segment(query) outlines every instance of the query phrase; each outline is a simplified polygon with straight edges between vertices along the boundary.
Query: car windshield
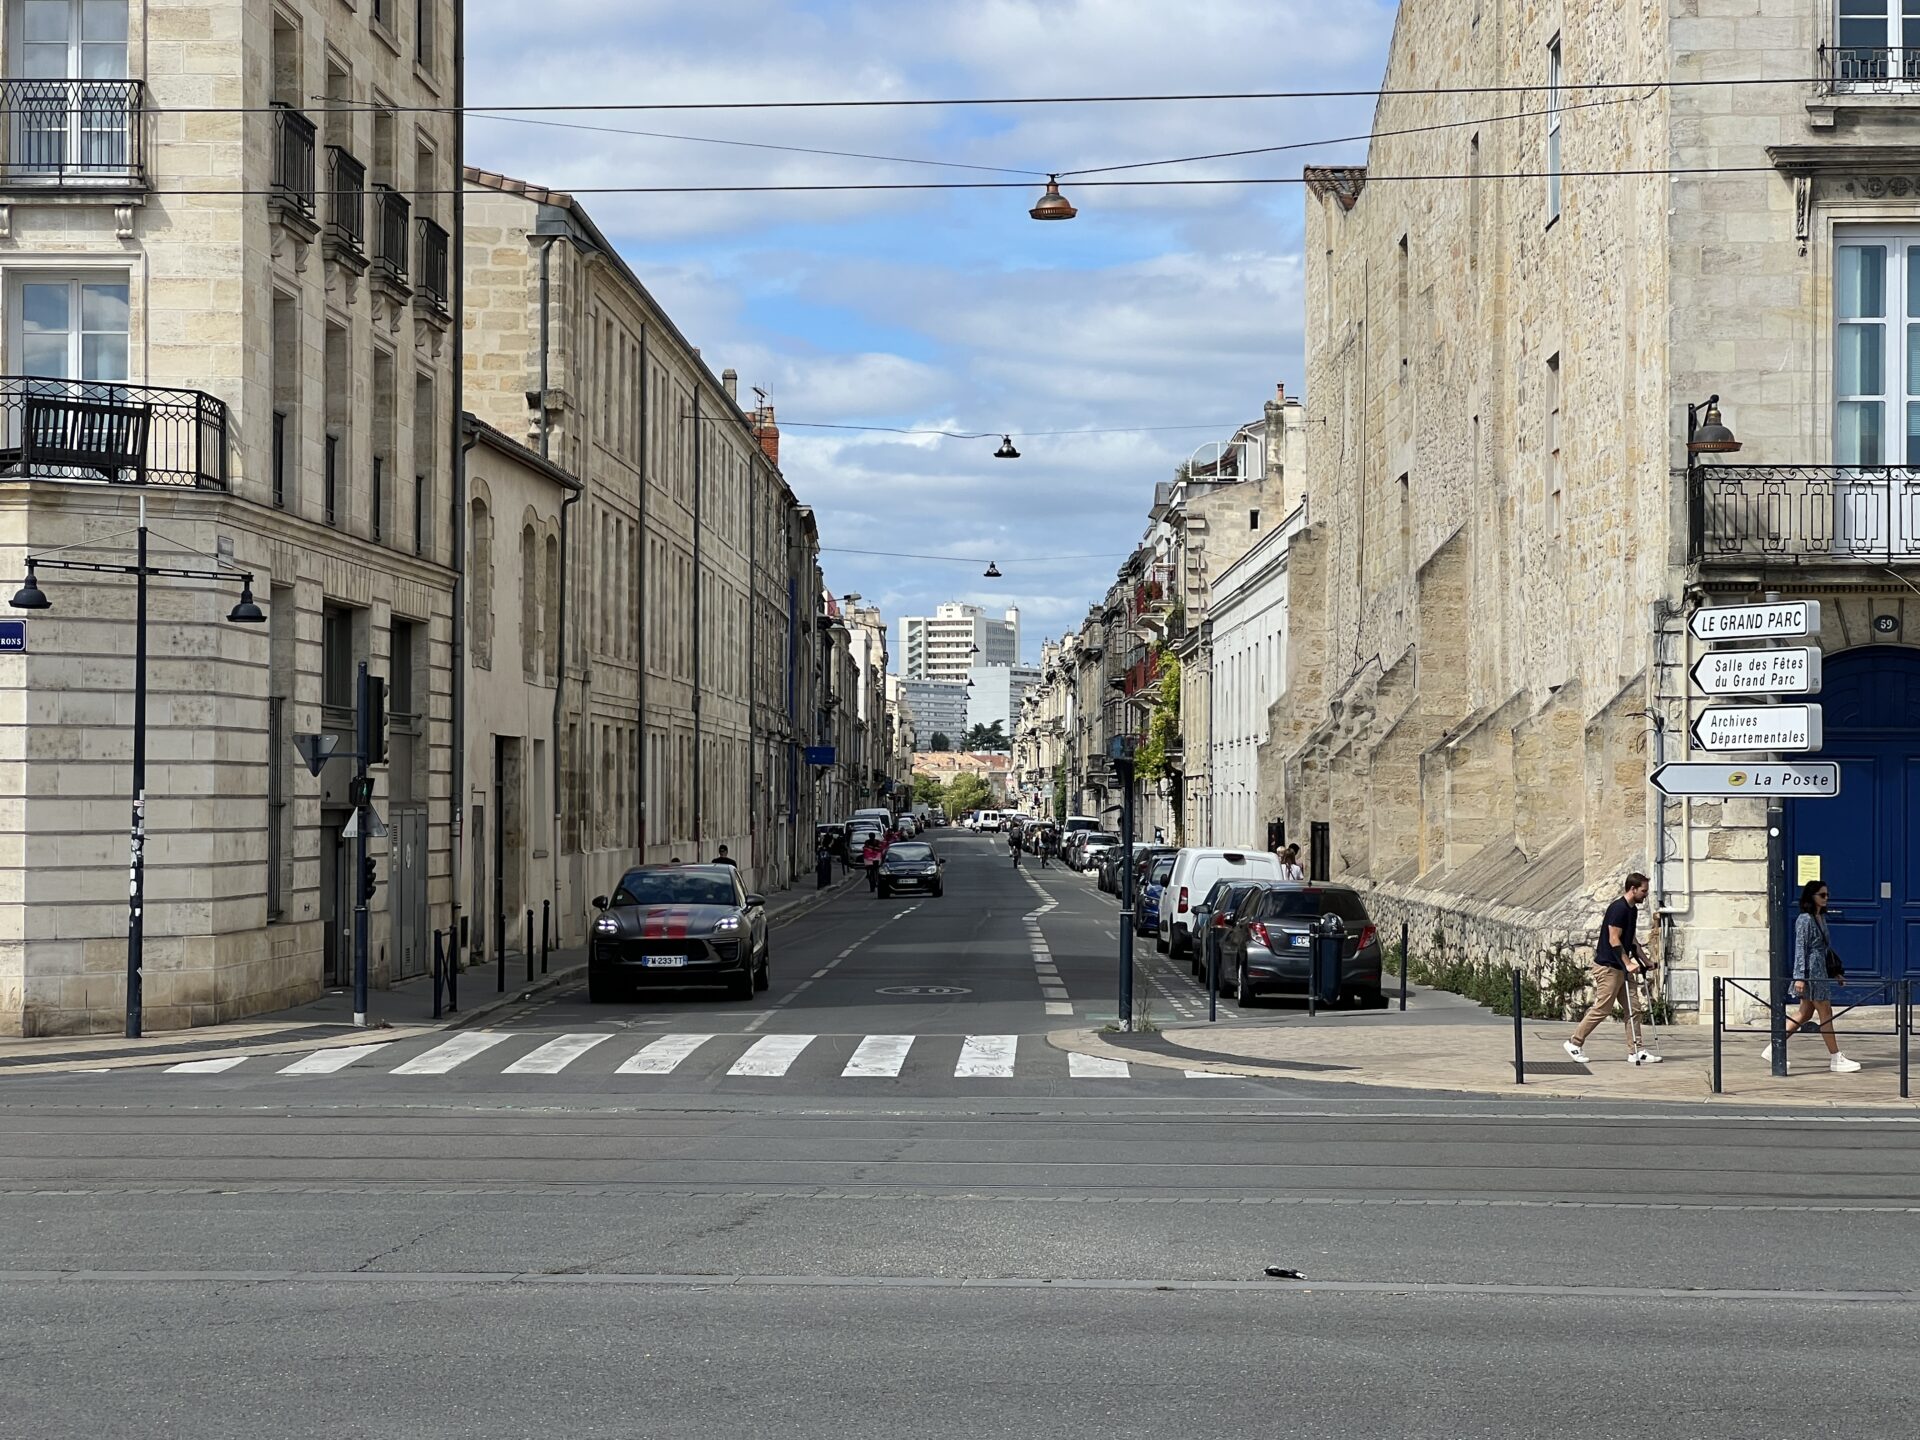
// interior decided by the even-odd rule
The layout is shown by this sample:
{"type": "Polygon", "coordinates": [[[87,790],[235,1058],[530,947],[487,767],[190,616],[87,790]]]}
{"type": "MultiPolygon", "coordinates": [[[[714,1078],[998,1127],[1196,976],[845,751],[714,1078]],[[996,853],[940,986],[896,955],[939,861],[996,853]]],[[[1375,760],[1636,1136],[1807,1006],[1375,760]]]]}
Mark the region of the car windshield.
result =
{"type": "Polygon", "coordinates": [[[1263,908],[1268,918],[1313,920],[1326,913],[1333,913],[1346,922],[1363,925],[1370,922],[1358,896],[1351,892],[1305,889],[1303,890],[1271,890],[1263,908]]]}
{"type": "Polygon", "coordinates": [[[930,846],[922,843],[896,843],[889,851],[887,859],[910,862],[925,862],[933,858],[930,846]]]}
{"type": "Polygon", "coordinates": [[[1150,878],[1152,884],[1164,885],[1170,876],[1173,862],[1172,856],[1164,856],[1154,862],[1150,878]]]}
{"type": "Polygon", "coordinates": [[[613,906],[678,904],[731,906],[738,903],[734,884],[728,877],[685,870],[658,869],[630,871],[621,881],[612,898],[613,906]]]}
{"type": "Polygon", "coordinates": [[[1084,843],[1089,846],[1102,845],[1118,845],[1119,837],[1115,834],[1104,832],[1094,832],[1088,836],[1084,843]]]}

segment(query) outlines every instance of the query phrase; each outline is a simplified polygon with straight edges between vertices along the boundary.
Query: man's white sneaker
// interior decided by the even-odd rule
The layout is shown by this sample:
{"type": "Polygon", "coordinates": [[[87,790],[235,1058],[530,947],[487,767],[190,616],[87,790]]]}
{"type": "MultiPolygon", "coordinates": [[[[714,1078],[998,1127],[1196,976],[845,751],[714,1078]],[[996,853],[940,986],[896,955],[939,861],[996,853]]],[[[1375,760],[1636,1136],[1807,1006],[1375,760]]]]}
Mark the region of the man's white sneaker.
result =
{"type": "Polygon", "coordinates": [[[1631,1053],[1628,1058],[1628,1064],[1639,1066],[1661,1063],[1664,1058],[1643,1048],[1631,1053]]]}
{"type": "Polygon", "coordinates": [[[1829,1067],[1830,1071],[1838,1073],[1849,1073],[1858,1071],[1862,1068],[1861,1064],[1848,1058],[1842,1053],[1834,1053],[1830,1059],[1829,1067]]]}
{"type": "Polygon", "coordinates": [[[1588,1057],[1581,1046],[1572,1040],[1563,1041],[1563,1048],[1573,1061],[1583,1064],[1589,1063],[1588,1057]]]}

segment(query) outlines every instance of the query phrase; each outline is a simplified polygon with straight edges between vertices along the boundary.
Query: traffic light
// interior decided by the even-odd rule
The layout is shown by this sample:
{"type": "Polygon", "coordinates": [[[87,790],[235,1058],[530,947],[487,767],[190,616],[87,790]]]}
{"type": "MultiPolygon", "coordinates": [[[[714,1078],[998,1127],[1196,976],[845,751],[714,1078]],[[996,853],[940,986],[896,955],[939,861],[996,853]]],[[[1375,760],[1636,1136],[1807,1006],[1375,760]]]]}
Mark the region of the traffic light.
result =
{"type": "Polygon", "coordinates": [[[371,776],[354,776],[348,780],[348,799],[350,806],[358,809],[371,805],[374,792],[374,783],[371,776]]]}
{"type": "Polygon", "coordinates": [[[368,765],[384,763],[387,757],[386,683],[383,677],[368,675],[366,679],[367,709],[367,761],[368,765]]]}
{"type": "Polygon", "coordinates": [[[364,858],[361,889],[362,901],[370,903],[375,896],[377,883],[376,862],[372,856],[364,858]]]}

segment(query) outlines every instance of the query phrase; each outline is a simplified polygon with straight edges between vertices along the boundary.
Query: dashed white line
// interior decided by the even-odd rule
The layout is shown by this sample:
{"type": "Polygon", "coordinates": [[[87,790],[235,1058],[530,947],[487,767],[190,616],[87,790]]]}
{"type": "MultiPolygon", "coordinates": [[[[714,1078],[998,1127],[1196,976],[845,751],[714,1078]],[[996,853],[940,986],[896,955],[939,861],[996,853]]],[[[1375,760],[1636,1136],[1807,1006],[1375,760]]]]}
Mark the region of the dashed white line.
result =
{"type": "Polygon", "coordinates": [[[1009,1077],[1013,1076],[1017,1047],[1017,1037],[1009,1035],[983,1036],[971,1035],[966,1037],[954,1074],[958,1077],[1009,1077]]]}
{"type": "Polygon", "coordinates": [[[912,1035],[867,1035],[855,1050],[842,1072],[843,1077],[866,1077],[889,1078],[899,1076],[914,1040],[912,1035]]]}
{"type": "Polygon", "coordinates": [[[165,1073],[200,1074],[224,1072],[245,1062],[246,1056],[230,1056],[213,1058],[184,1062],[165,1067],[165,1073]]]}
{"type": "Polygon", "coordinates": [[[617,1068],[616,1074],[669,1074],[704,1043],[715,1037],[707,1034],[667,1034],[651,1042],[617,1068]]]}
{"type": "Polygon", "coordinates": [[[610,1037],[607,1032],[562,1034],[508,1065],[503,1072],[509,1074],[557,1074],[581,1056],[610,1037]]]}
{"type": "Polygon", "coordinates": [[[772,1035],[761,1038],[741,1056],[726,1073],[735,1076],[779,1077],[784,1075],[792,1064],[814,1039],[814,1035],[772,1035]]]}
{"type": "Polygon", "coordinates": [[[395,1068],[391,1073],[398,1075],[433,1075],[445,1073],[507,1039],[508,1033],[500,1031],[476,1031],[461,1034],[395,1068]]]}
{"type": "Polygon", "coordinates": [[[285,1075],[332,1074],[384,1049],[385,1044],[363,1044],[322,1050],[298,1059],[276,1073],[285,1075]]]}

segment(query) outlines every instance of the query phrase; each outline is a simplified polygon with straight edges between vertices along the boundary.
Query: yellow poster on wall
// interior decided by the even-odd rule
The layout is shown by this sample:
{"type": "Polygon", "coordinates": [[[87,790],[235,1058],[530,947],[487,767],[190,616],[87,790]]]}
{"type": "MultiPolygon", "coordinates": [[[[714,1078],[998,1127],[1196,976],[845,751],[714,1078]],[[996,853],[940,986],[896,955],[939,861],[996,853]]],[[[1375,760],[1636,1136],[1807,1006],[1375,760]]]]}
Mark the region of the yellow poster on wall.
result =
{"type": "Polygon", "coordinates": [[[1821,858],[1818,854],[1810,855],[1803,854],[1797,856],[1797,884],[1802,886],[1821,879],[1821,858]]]}

